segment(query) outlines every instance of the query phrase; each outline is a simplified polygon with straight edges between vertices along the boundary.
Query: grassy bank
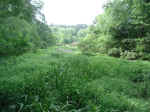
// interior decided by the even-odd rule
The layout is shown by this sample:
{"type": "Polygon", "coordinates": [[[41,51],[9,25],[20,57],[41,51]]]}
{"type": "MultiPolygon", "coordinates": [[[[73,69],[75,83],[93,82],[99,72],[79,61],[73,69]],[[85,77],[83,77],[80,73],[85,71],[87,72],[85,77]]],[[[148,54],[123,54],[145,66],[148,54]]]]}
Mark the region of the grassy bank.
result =
{"type": "Polygon", "coordinates": [[[56,49],[48,49],[46,50],[40,50],[36,53],[27,53],[21,56],[13,57],[6,58],[1,58],[0,65],[0,112],[149,112],[150,108],[150,100],[149,102],[150,94],[150,86],[149,88],[150,80],[150,63],[142,61],[128,61],[105,56],[94,56],[90,57],[73,53],[56,52],[56,49]]]}

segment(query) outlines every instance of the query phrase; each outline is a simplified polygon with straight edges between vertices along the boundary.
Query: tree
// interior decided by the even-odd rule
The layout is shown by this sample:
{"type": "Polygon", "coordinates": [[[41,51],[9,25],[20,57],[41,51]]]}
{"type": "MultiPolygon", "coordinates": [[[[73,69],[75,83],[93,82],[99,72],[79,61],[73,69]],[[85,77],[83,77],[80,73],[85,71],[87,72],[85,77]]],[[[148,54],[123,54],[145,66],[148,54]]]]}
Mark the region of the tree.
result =
{"type": "Polygon", "coordinates": [[[2,55],[6,55],[19,54],[25,52],[29,50],[32,50],[30,49],[34,47],[33,46],[39,45],[35,43],[38,43],[40,38],[38,36],[36,32],[33,27],[29,23],[24,20],[19,19],[19,18],[14,17],[10,17],[8,18],[4,20],[3,21],[3,25],[0,25],[0,54],[2,55]]]}
{"type": "Polygon", "coordinates": [[[42,6],[42,3],[40,2],[34,2],[36,1],[32,2],[31,0],[0,0],[0,7],[1,11],[0,14],[0,18],[2,19],[14,16],[15,17],[20,17],[18,18],[23,19],[29,22],[34,22],[32,21],[36,20],[36,14],[39,13],[39,14],[41,13],[40,10],[42,6]]]}
{"type": "Polygon", "coordinates": [[[41,10],[42,4],[40,1],[26,0],[0,0],[0,10],[1,8],[0,15],[0,37],[1,41],[0,52],[1,56],[3,54],[7,55],[12,54],[19,54],[24,52],[28,50],[34,50],[38,48],[45,48],[55,43],[55,40],[50,29],[46,24],[44,15],[42,14],[40,10],[41,10]],[[40,17],[42,19],[38,20],[40,19],[36,19],[40,17]]]}
{"type": "MultiPolygon", "coordinates": [[[[120,55],[124,53],[125,52],[130,52],[137,53],[137,59],[139,56],[140,58],[142,53],[150,53],[150,49],[149,51],[150,45],[150,30],[149,32],[150,26],[150,11],[149,13],[150,7],[150,3],[146,0],[115,0],[106,4],[104,8],[104,13],[96,17],[95,24],[89,29],[91,29],[85,41],[92,40],[85,46],[92,46],[91,48],[100,49],[98,50],[93,50],[90,52],[97,52],[106,51],[102,53],[109,53],[110,50],[112,52],[111,48],[112,49],[117,49],[120,53],[120,55]],[[96,41],[97,45],[94,44],[96,41]]],[[[85,43],[87,42],[82,42],[85,43]]]]}
{"type": "Polygon", "coordinates": [[[67,25],[69,26],[65,25],[53,25],[49,26],[52,27],[52,30],[55,35],[55,36],[57,39],[57,43],[69,44],[75,42],[79,41],[80,39],[78,38],[80,38],[78,34],[80,31],[81,30],[87,28],[87,25],[81,24],[77,25],[67,25]]]}

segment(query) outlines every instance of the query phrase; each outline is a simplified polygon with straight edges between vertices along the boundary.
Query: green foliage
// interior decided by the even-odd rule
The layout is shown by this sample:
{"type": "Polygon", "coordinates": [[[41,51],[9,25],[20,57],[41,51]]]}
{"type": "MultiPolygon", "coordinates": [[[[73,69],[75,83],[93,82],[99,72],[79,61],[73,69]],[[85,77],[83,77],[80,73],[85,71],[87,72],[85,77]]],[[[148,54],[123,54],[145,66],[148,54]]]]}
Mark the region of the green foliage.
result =
{"type": "MultiPolygon", "coordinates": [[[[150,31],[149,32],[150,24],[150,13],[149,11],[150,7],[150,3],[146,1],[140,0],[114,0],[107,3],[104,7],[104,13],[96,17],[95,23],[91,28],[86,40],[87,45],[85,46],[91,45],[91,47],[89,48],[98,49],[97,46],[100,48],[102,46],[103,49],[106,49],[106,53],[110,52],[112,48],[115,49],[115,48],[120,49],[124,52],[135,52],[135,54],[144,53],[150,53],[149,48],[150,43],[149,39],[149,35],[150,31]],[[100,39],[105,38],[105,42],[100,39]],[[102,41],[97,42],[99,40],[101,40],[102,41]],[[107,38],[108,36],[109,34],[109,38],[107,38]],[[96,46],[95,43],[96,42],[96,46]]],[[[99,49],[99,53],[104,50],[99,49]]],[[[97,52],[97,50],[96,51],[92,50],[93,53],[97,52]]],[[[132,54],[134,53],[130,53],[128,54],[132,54]]],[[[140,57],[139,55],[138,60],[140,57]]],[[[128,53],[123,53],[126,54],[128,53]]]]}
{"type": "Polygon", "coordinates": [[[126,51],[121,53],[121,58],[124,58],[130,60],[134,60],[138,58],[138,54],[135,52],[126,51]]]}
{"type": "Polygon", "coordinates": [[[0,25],[0,54],[6,54],[4,55],[11,54],[15,54],[22,53],[26,51],[31,49],[33,45],[35,39],[38,43],[39,38],[38,35],[34,35],[36,32],[33,31],[33,27],[24,20],[20,20],[19,18],[14,17],[10,17],[4,20],[3,21],[3,25],[0,25]]]}
{"type": "Polygon", "coordinates": [[[15,57],[17,56],[1,58],[0,67],[1,74],[0,75],[0,93],[0,111],[5,112],[14,112],[18,111],[25,112],[30,112],[34,111],[39,112],[43,111],[48,112],[48,111],[57,112],[107,112],[116,111],[121,112],[125,111],[132,112],[149,112],[150,102],[146,99],[150,98],[149,90],[150,90],[149,86],[150,82],[149,76],[150,63],[148,62],[137,61],[133,62],[128,61],[109,57],[105,56],[101,56],[89,57],[81,55],[75,55],[71,54],[59,53],[54,49],[47,49],[41,50],[35,53],[27,53],[21,56],[15,57]]]}
{"type": "Polygon", "coordinates": [[[41,9],[42,5],[40,2],[37,2],[31,3],[31,0],[0,0],[0,10],[1,8],[0,17],[0,21],[1,19],[3,20],[4,18],[11,17],[13,16],[18,17],[27,21],[31,23],[32,22],[34,21],[32,20],[36,20],[36,16],[35,15],[39,12],[40,12],[39,10],[41,9]]]}
{"type": "Polygon", "coordinates": [[[56,39],[52,32],[50,27],[46,24],[42,22],[38,21],[37,22],[36,26],[37,32],[38,36],[39,34],[40,39],[40,43],[41,43],[40,47],[43,48],[45,48],[55,45],[56,41],[56,39]]]}
{"type": "Polygon", "coordinates": [[[110,49],[112,44],[114,44],[114,43],[113,41],[109,41],[111,40],[111,36],[109,35],[101,35],[101,38],[98,38],[97,34],[95,38],[94,35],[95,34],[88,34],[86,38],[83,38],[79,44],[79,47],[83,53],[88,52],[93,54],[100,53],[105,54],[103,53],[108,53],[109,49],[110,49]]]}
{"type": "Polygon", "coordinates": [[[81,25],[79,24],[77,25],[69,25],[71,26],[67,25],[69,26],[65,25],[53,25],[49,26],[52,28],[52,33],[53,31],[54,35],[57,39],[57,43],[62,44],[70,44],[74,42],[77,42],[81,39],[79,38],[83,38],[84,35],[87,35],[81,30],[85,30],[87,27],[87,25],[81,24],[81,25]]]}
{"type": "Polygon", "coordinates": [[[117,48],[113,48],[109,50],[108,53],[109,56],[120,57],[121,53],[121,50],[117,48]]]}
{"type": "Polygon", "coordinates": [[[38,48],[45,48],[47,47],[55,44],[55,39],[51,32],[49,27],[46,24],[44,18],[43,20],[44,17],[40,11],[42,4],[41,2],[37,2],[29,0],[0,0],[0,45],[0,55],[17,55],[25,52],[28,51],[34,50],[34,51],[38,48]],[[42,18],[42,20],[37,20],[37,16],[42,18]]]}

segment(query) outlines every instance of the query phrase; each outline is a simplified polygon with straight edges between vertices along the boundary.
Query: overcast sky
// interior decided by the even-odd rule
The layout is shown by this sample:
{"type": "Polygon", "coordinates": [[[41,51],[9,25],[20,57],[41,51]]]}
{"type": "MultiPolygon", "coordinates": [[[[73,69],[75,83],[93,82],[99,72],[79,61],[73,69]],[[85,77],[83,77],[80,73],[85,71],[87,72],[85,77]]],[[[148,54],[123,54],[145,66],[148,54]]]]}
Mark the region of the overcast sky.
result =
{"type": "Polygon", "coordinates": [[[91,24],[95,17],[99,14],[103,12],[102,5],[108,0],[43,0],[44,4],[44,6],[43,11],[46,17],[48,24],[91,24]]]}

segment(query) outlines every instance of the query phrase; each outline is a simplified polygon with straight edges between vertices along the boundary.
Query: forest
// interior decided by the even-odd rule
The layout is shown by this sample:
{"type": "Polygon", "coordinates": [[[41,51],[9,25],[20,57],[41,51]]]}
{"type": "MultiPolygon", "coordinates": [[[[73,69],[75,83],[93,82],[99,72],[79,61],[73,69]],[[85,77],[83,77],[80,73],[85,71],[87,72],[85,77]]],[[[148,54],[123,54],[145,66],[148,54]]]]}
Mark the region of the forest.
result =
{"type": "Polygon", "coordinates": [[[56,40],[57,40],[56,43],[59,44],[57,43],[62,44],[70,44],[76,42],[80,42],[81,38],[87,37],[86,36],[86,30],[88,26],[89,25],[83,24],[79,24],[75,25],[50,25],[51,31],[52,29],[53,35],[54,35],[56,40]]]}
{"type": "Polygon", "coordinates": [[[104,12],[96,16],[95,19],[91,25],[83,24],[72,25],[52,24],[48,24],[42,11],[43,4],[42,0],[0,0],[0,112],[149,112],[150,110],[150,30],[150,0],[111,0],[103,6],[104,12]]]}

